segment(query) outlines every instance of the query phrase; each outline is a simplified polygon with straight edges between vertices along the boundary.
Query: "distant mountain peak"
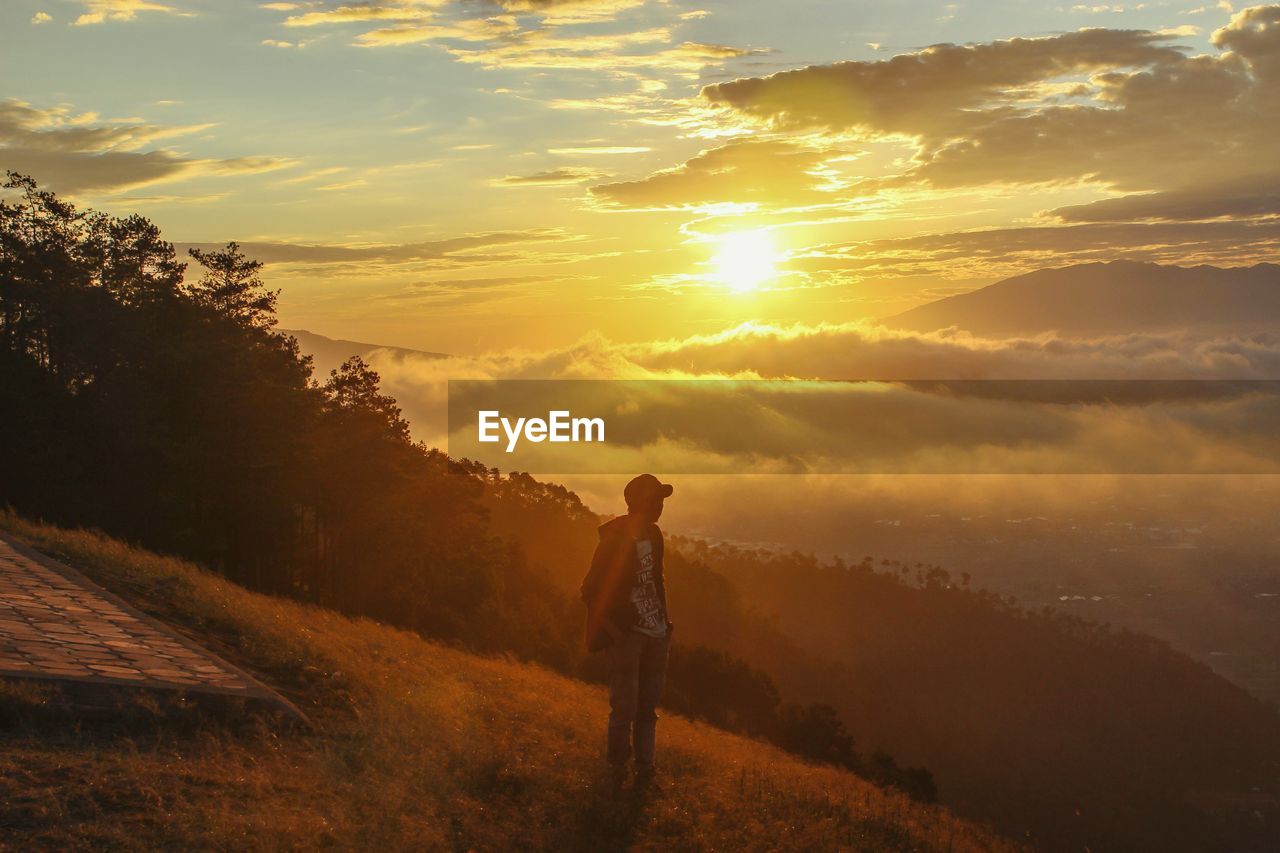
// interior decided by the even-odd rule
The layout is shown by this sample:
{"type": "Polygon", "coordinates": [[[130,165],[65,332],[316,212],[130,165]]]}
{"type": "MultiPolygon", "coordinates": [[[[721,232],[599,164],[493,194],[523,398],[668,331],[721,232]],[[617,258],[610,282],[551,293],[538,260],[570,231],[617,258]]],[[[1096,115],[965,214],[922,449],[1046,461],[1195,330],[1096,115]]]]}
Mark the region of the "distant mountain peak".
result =
{"type": "Polygon", "coordinates": [[[333,370],[353,356],[359,356],[367,361],[372,353],[378,352],[400,361],[410,358],[433,359],[447,358],[448,354],[341,339],[335,339],[305,330],[295,329],[277,329],[280,333],[292,336],[297,339],[302,352],[313,357],[314,375],[323,380],[333,370]]]}
{"type": "Polygon", "coordinates": [[[1070,335],[1189,329],[1248,332],[1280,327],[1280,265],[1265,262],[1246,267],[1218,267],[1205,264],[1187,267],[1119,259],[1037,270],[1008,278],[971,292],[947,297],[882,320],[886,326],[924,332],[955,327],[980,335],[1038,334],[1052,331],[1070,335]]]}

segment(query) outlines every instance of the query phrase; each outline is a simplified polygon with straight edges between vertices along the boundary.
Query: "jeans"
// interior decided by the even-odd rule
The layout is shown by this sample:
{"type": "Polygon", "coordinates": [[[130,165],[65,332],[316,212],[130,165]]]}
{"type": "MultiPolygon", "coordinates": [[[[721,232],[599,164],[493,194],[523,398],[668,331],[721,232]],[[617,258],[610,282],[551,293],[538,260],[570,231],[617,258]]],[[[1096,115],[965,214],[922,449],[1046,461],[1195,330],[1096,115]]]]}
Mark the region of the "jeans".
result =
{"type": "Polygon", "coordinates": [[[630,629],[606,648],[611,710],[608,723],[607,760],[613,766],[623,766],[634,750],[636,767],[640,770],[652,770],[655,761],[656,741],[656,706],[664,689],[668,656],[669,635],[657,639],[630,629]]]}

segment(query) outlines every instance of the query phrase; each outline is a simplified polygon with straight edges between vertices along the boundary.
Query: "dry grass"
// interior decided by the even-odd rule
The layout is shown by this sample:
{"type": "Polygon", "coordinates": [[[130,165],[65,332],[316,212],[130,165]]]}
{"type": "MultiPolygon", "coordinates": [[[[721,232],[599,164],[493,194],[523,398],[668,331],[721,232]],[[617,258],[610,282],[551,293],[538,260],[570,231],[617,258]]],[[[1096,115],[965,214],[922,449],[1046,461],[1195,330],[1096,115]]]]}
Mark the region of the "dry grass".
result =
{"type": "Polygon", "coordinates": [[[690,849],[1004,850],[1012,846],[937,807],[922,806],[835,769],[807,765],[769,746],[669,715],[659,724],[663,790],[643,799],[608,795],[600,762],[606,701],[601,689],[513,661],[478,657],[376,623],[246,591],[180,560],[155,556],[90,532],[63,530],[0,514],[0,526],[80,568],[100,583],[185,631],[283,691],[312,717],[314,732],[280,731],[263,722],[176,721],[158,709],[150,719],[86,726],[51,722],[33,711],[50,701],[40,690],[14,685],[0,692],[0,840],[16,849],[85,847],[215,849],[690,849]]]}

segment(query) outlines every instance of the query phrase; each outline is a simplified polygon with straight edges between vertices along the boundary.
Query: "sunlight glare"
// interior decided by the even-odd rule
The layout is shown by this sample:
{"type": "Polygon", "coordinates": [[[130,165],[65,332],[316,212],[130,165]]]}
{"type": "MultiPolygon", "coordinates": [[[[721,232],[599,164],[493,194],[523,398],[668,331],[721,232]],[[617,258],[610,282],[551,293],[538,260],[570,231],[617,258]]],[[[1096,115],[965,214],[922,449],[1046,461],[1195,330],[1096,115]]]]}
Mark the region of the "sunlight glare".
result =
{"type": "Polygon", "coordinates": [[[715,270],[715,278],[731,290],[742,293],[758,290],[764,283],[777,276],[777,264],[780,258],[769,233],[763,230],[730,233],[717,238],[719,248],[711,262],[715,270]]]}

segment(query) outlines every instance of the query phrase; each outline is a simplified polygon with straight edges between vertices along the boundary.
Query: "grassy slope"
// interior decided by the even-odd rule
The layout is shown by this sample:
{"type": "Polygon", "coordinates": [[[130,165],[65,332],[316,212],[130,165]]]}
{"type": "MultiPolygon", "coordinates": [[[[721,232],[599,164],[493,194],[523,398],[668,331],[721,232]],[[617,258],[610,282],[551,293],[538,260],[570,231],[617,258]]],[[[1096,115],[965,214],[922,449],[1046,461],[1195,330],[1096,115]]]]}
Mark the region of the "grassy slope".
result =
{"type": "Polygon", "coordinates": [[[49,722],[42,692],[11,684],[0,692],[0,841],[18,848],[78,846],[252,848],[315,847],[501,849],[515,845],[564,849],[656,848],[719,849],[1000,850],[1011,846],[936,807],[922,806],[835,769],[806,765],[773,748],[668,714],[660,725],[664,789],[646,800],[607,797],[599,761],[606,704],[602,689],[513,661],[481,658],[372,622],[246,591],[184,562],[140,551],[93,533],[60,530],[0,514],[0,526],[82,569],[95,580],[185,631],[279,689],[312,716],[314,732],[275,731],[259,722],[220,723],[134,713],[118,722],[83,727],[49,722]]]}

